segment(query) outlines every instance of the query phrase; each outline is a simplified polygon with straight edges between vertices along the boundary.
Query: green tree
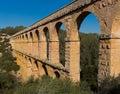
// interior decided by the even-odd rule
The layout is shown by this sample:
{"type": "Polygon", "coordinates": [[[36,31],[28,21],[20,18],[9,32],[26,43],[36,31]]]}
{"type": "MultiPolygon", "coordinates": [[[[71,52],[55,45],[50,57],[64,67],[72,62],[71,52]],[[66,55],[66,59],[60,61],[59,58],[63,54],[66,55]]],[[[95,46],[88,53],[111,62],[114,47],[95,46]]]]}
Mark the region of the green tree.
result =
{"type": "Polygon", "coordinates": [[[17,58],[13,57],[11,50],[12,52],[11,45],[9,43],[9,39],[5,38],[4,38],[0,40],[1,41],[0,44],[0,53],[2,53],[2,56],[0,58],[0,69],[8,72],[13,71],[18,71],[19,69],[19,67],[15,61],[16,59],[17,58]]]}
{"type": "Polygon", "coordinates": [[[8,26],[8,27],[0,29],[0,33],[5,33],[9,35],[12,35],[26,28],[23,26],[18,26],[14,27],[8,26]]]}
{"type": "Polygon", "coordinates": [[[120,94],[120,75],[117,77],[108,77],[103,80],[100,86],[99,90],[101,94],[120,94]]]}
{"type": "Polygon", "coordinates": [[[81,80],[83,81],[87,81],[91,87],[92,90],[97,91],[98,83],[97,81],[98,61],[99,45],[98,34],[91,33],[87,34],[83,33],[80,33],[80,41],[81,45],[80,50],[80,55],[81,53],[80,57],[81,73],[81,80]]]}

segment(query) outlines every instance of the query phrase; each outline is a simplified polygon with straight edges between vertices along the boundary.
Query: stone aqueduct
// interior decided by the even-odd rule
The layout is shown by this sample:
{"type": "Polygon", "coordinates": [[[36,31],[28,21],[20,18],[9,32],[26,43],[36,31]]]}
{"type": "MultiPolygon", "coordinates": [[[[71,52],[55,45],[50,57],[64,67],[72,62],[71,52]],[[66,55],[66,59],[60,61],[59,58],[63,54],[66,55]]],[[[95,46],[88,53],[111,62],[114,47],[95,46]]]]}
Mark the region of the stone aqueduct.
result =
{"type": "Polygon", "coordinates": [[[10,37],[10,39],[12,46],[13,50],[13,54],[17,57],[17,62],[20,66],[21,67],[18,75],[21,75],[22,81],[26,80],[32,75],[36,78],[40,77],[44,75],[48,75],[52,77],[58,77],[63,78],[68,77],[74,81],[80,81],[80,48],[80,42],[78,32],[81,24],[85,17],[91,13],[92,13],[98,18],[101,30],[99,39],[100,41],[99,54],[98,75],[98,80],[100,81],[104,77],[108,75],[115,76],[117,76],[120,72],[120,0],[77,0],[59,10],[45,18],[37,22],[16,34],[10,37]],[[59,53],[59,44],[58,31],[62,23],[63,24],[64,24],[66,28],[65,49],[65,66],[61,65],[59,59],[60,58],[59,53]],[[47,31],[48,31],[50,37],[48,41],[49,45],[49,49],[47,46],[47,39],[45,33],[47,31]]]}

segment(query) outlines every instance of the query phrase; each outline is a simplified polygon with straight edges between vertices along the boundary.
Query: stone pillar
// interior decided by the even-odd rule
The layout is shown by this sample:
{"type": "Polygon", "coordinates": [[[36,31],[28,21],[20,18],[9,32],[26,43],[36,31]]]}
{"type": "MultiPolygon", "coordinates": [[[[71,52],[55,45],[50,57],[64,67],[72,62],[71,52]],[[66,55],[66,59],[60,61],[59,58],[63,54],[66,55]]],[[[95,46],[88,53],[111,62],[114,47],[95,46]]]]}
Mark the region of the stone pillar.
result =
{"type": "Polygon", "coordinates": [[[27,76],[27,62],[25,56],[22,56],[21,58],[23,71],[23,76],[22,74],[23,78],[23,82],[24,82],[28,79],[27,76]]]}
{"type": "Polygon", "coordinates": [[[27,42],[28,42],[26,37],[24,33],[24,42],[23,40],[24,46],[24,53],[27,53],[27,42]]]}
{"type": "Polygon", "coordinates": [[[59,41],[57,40],[51,40],[50,43],[49,53],[50,53],[49,55],[49,59],[51,63],[59,63],[59,41]]]}
{"type": "Polygon", "coordinates": [[[38,41],[38,58],[40,58],[40,38],[38,41]]]}
{"type": "Polygon", "coordinates": [[[20,71],[21,77],[21,81],[24,81],[22,82],[26,81],[26,63],[25,65],[24,57],[21,55],[20,55],[16,58],[18,58],[17,61],[18,63],[19,61],[20,67],[20,71]]]}
{"type": "Polygon", "coordinates": [[[114,37],[110,39],[111,47],[111,52],[110,56],[111,54],[110,61],[111,61],[110,68],[110,76],[112,76],[117,77],[120,73],[120,37],[114,37]]]}
{"type": "Polygon", "coordinates": [[[70,41],[69,40],[65,40],[65,68],[68,70],[70,70],[70,41]]]}
{"type": "Polygon", "coordinates": [[[39,48],[39,58],[44,60],[47,59],[47,44],[45,40],[45,36],[42,30],[41,29],[40,27],[39,29],[40,33],[39,31],[40,35],[40,39],[38,44],[39,46],[38,50],[39,48]]]}
{"type": "MultiPolygon", "coordinates": [[[[21,40],[20,35],[17,43],[17,45],[18,45],[16,50],[20,51],[21,49],[21,40]]],[[[16,47],[15,46],[15,48],[16,48],[16,47]]]]}
{"type": "Polygon", "coordinates": [[[24,38],[23,36],[23,42],[22,40],[23,46],[23,53],[27,52],[26,51],[26,42],[25,35],[23,33],[24,38]]]}
{"type": "Polygon", "coordinates": [[[52,63],[60,64],[59,57],[59,42],[56,28],[55,27],[53,24],[50,24],[50,35],[49,48],[49,61],[52,63]]]}
{"type": "Polygon", "coordinates": [[[98,71],[98,83],[100,86],[101,81],[106,77],[110,75],[110,71],[111,61],[111,40],[110,36],[106,35],[100,35],[100,39],[99,42],[100,40],[99,49],[99,56],[98,71]]]}
{"type": "Polygon", "coordinates": [[[21,69],[22,65],[21,67],[21,61],[19,56],[17,52],[13,51],[13,55],[16,57],[16,61],[17,63],[20,67],[19,71],[17,71],[17,77],[18,81],[22,81],[22,71],[21,73],[22,67],[21,69]]]}
{"type": "Polygon", "coordinates": [[[24,38],[22,34],[21,37],[22,35],[21,44],[21,48],[20,52],[23,52],[24,54],[24,38]]]}
{"type": "Polygon", "coordinates": [[[38,78],[38,62],[33,59],[31,59],[32,66],[34,79],[38,78]]]}
{"type": "Polygon", "coordinates": [[[31,54],[32,50],[32,48],[31,41],[32,41],[29,34],[28,35],[28,40],[27,45],[28,43],[27,50],[27,54],[31,54]]]}
{"type": "Polygon", "coordinates": [[[29,43],[28,34],[25,35],[27,35],[26,38],[26,53],[29,54],[29,43]]]}
{"type": "Polygon", "coordinates": [[[38,38],[35,31],[33,33],[33,48],[34,48],[33,52],[33,56],[38,57],[38,38]]]}
{"type": "Polygon", "coordinates": [[[34,41],[34,53],[33,51],[34,57],[38,57],[39,56],[38,53],[38,41],[34,41]]]}
{"type": "Polygon", "coordinates": [[[44,59],[43,60],[47,59],[47,50],[46,45],[47,45],[46,41],[41,41],[43,40],[39,41],[40,47],[40,59],[44,59]]]}
{"type": "Polygon", "coordinates": [[[31,36],[31,33],[29,33],[28,38],[28,45],[29,49],[28,47],[28,52],[31,56],[32,55],[33,47],[33,40],[31,36]]]}
{"type": "Polygon", "coordinates": [[[67,21],[66,28],[67,35],[66,39],[65,52],[65,59],[66,63],[65,61],[65,66],[70,72],[70,78],[75,82],[79,82],[80,80],[80,44],[78,30],[76,20],[74,20],[74,17],[73,19],[71,15],[66,21],[67,21]]]}
{"type": "Polygon", "coordinates": [[[42,63],[38,63],[39,69],[39,75],[41,78],[44,74],[45,76],[45,72],[43,68],[42,63]]]}
{"type": "Polygon", "coordinates": [[[65,61],[65,67],[68,69],[70,69],[70,77],[73,81],[77,82],[80,81],[80,44],[79,40],[67,40],[66,43],[65,58],[66,63],[65,61]]]}
{"type": "Polygon", "coordinates": [[[32,64],[29,59],[30,58],[26,58],[26,67],[27,71],[26,69],[27,73],[26,71],[27,75],[26,73],[27,77],[27,81],[33,74],[33,70],[32,72],[33,69],[32,64]]]}

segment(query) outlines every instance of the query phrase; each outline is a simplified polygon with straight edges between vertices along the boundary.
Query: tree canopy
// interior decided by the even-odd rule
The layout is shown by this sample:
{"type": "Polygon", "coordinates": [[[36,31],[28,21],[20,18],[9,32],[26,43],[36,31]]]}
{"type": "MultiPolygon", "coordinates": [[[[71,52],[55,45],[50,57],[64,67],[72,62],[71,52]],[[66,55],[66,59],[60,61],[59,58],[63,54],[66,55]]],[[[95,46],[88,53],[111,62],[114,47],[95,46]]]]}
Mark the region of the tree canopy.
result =
{"type": "Polygon", "coordinates": [[[9,35],[12,35],[26,28],[23,26],[18,26],[14,27],[8,26],[8,27],[0,29],[0,33],[5,33],[9,35]]]}

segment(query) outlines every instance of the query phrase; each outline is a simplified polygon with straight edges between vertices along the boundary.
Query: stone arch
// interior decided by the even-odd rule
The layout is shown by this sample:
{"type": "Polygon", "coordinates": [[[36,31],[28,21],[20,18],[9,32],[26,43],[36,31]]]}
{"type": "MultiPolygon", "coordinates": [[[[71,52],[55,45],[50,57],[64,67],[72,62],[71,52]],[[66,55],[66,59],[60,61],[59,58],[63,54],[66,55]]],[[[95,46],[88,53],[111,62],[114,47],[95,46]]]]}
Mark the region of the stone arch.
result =
{"type": "Polygon", "coordinates": [[[50,44],[49,46],[50,35],[48,27],[44,27],[43,30],[44,36],[44,40],[46,48],[46,57],[49,61],[49,48],[50,44]]]}
{"type": "Polygon", "coordinates": [[[34,72],[32,59],[31,60],[30,56],[28,60],[31,67],[31,71],[34,72]]]}
{"type": "Polygon", "coordinates": [[[32,63],[30,58],[26,56],[27,66],[28,67],[32,67],[32,63]]]}
{"type": "Polygon", "coordinates": [[[50,39],[49,28],[48,27],[44,27],[43,29],[44,37],[45,42],[47,39],[50,39]]]}
{"type": "Polygon", "coordinates": [[[31,31],[30,33],[30,37],[32,40],[33,42],[33,35],[31,31]]]}
{"type": "Polygon", "coordinates": [[[25,36],[28,41],[28,34],[26,32],[25,36]]]}
{"type": "MultiPolygon", "coordinates": [[[[100,27],[100,22],[98,18],[95,13],[93,13],[89,11],[85,11],[81,13],[77,16],[76,20],[78,32],[79,32],[79,31],[81,28],[81,26],[84,20],[86,20],[85,17],[86,19],[89,14],[93,14],[94,15],[94,19],[95,18],[98,20],[97,23],[98,21],[97,25],[98,23],[100,27]]],[[[78,63],[80,63],[80,69],[81,67],[80,74],[80,79],[83,80],[85,79],[84,76],[86,73],[85,73],[88,68],[89,68],[90,71],[90,67],[87,66],[87,67],[83,65],[82,67],[81,63],[82,65],[83,63],[81,60],[84,60],[82,58],[83,54],[87,55],[83,48],[81,46],[82,45],[84,44],[80,38],[81,37],[80,35],[79,39],[81,43],[80,42],[80,49],[79,47],[80,51],[80,55],[79,59],[80,57],[80,62],[78,63]]],[[[99,71],[95,69],[98,69],[94,67],[96,66],[91,66],[94,68],[92,68],[96,74],[95,73],[94,75],[96,79],[96,80],[93,81],[97,81],[97,77],[97,72],[95,72],[96,71],[99,71]]],[[[88,60],[87,56],[85,59],[87,59],[84,61],[88,62],[91,61],[96,63],[95,61],[92,61],[92,57],[91,56],[88,60]]],[[[97,50],[99,50],[99,46],[97,45],[96,49],[97,47],[97,50]]],[[[91,54],[92,53],[88,51],[87,53],[91,54]]],[[[85,80],[89,82],[89,80],[92,80],[90,79],[85,80]]],[[[99,38],[98,40],[98,37],[96,41],[98,42],[99,38]]],[[[88,45],[90,42],[89,40],[89,43],[87,39],[88,45]]],[[[98,55],[99,55],[98,51],[97,53],[96,51],[98,57],[98,55]]],[[[98,64],[98,58],[97,59],[97,64],[98,64]]],[[[86,65],[88,64],[87,62],[86,65]]],[[[93,51],[95,51],[94,49],[93,51]]]]}
{"type": "Polygon", "coordinates": [[[66,39],[65,41],[67,33],[66,32],[66,26],[65,26],[63,22],[57,22],[55,26],[58,38],[59,42],[59,61],[64,67],[65,65],[65,49],[66,39]],[[60,31],[62,25],[64,25],[65,27],[65,33],[64,31],[60,31]],[[61,36],[63,36],[63,40],[62,37],[61,36]]]}
{"type": "Polygon", "coordinates": [[[29,46],[28,45],[28,34],[26,32],[24,35],[23,46],[24,44],[24,51],[26,54],[29,46]]]}
{"type": "Polygon", "coordinates": [[[29,34],[29,44],[30,48],[28,52],[31,54],[32,54],[34,50],[33,49],[33,33],[31,31],[29,34]]]}
{"type": "Polygon", "coordinates": [[[29,60],[31,65],[32,65],[32,61],[30,57],[28,60],[29,60]]]}
{"type": "Polygon", "coordinates": [[[25,37],[24,38],[24,33],[22,36],[23,41],[25,37]]]}
{"type": "Polygon", "coordinates": [[[56,78],[60,78],[60,73],[57,71],[54,72],[56,78]]]}
{"type": "Polygon", "coordinates": [[[93,14],[97,19],[99,23],[100,29],[101,29],[100,19],[99,18],[97,14],[96,16],[96,13],[89,11],[85,11],[81,13],[80,13],[76,19],[77,25],[78,30],[79,30],[83,21],[89,14],[93,14]]]}
{"type": "Polygon", "coordinates": [[[34,44],[33,42],[34,46],[34,56],[39,57],[39,53],[40,54],[39,52],[40,48],[39,50],[40,46],[39,42],[40,40],[40,33],[39,35],[40,32],[36,29],[34,33],[34,44]]]}
{"type": "Polygon", "coordinates": [[[78,16],[76,20],[77,24],[78,31],[80,28],[81,24],[86,16],[90,14],[90,12],[84,12],[78,16]]]}
{"type": "Polygon", "coordinates": [[[20,39],[19,35],[18,38],[19,39],[20,39]]]}
{"type": "Polygon", "coordinates": [[[56,22],[54,22],[50,24],[50,40],[53,41],[58,41],[58,37],[57,33],[56,29],[57,31],[56,26],[56,22]]]}
{"type": "Polygon", "coordinates": [[[38,42],[40,39],[39,31],[37,30],[36,29],[35,33],[37,37],[38,42]]]}
{"type": "Polygon", "coordinates": [[[58,34],[58,30],[60,29],[60,26],[64,23],[60,22],[57,22],[55,26],[58,34]]]}
{"type": "Polygon", "coordinates": [[[66,24],[64,23],[66,22],[60,21],[55,24],[55,27],[57,34],[59,40],[59,35],[58,34],[60,29],[62,25],[64,25],[66,33],[66,36],[64,37],[67,37],[67,33],[68,33],[66,24]]]}
{"type": "Polygon", "coordinates": [[[36,60],[34,61],[36,69],[38,70],[38,66],[39,68],[38,63],[36,60]]]}
{"type": "Polygon", "coordinates": [[[23,52],[27,51],[25,49],[25,38],[24,34],[20,35],[22,36],[22,48],[23,52]]]}
{"type": "Polygon", "coordinates": [[[29,38],[27,32],[25,35],[26,47],[28,47],[28,42],[29,38]]]}
{"type": "Polygon", "coordinates": [[[49,75],[48,72],[48,71],[45,65],[43,63],[42,67],[44,70],[45,75],[49,75]]]}
{"type": "Polygon", "coordinates": [[[20,40],[22,38],[21,34],[20,36],[20,40]]]}
{"type": "Polygon", "coordinates": [[[32,60],[33,65],[32,63],[33,69],[33,74],[35,79],[38,78],[38,74],[39,76],[38,72],[39,70],[38,61],[36,60],[32,60]]]}

